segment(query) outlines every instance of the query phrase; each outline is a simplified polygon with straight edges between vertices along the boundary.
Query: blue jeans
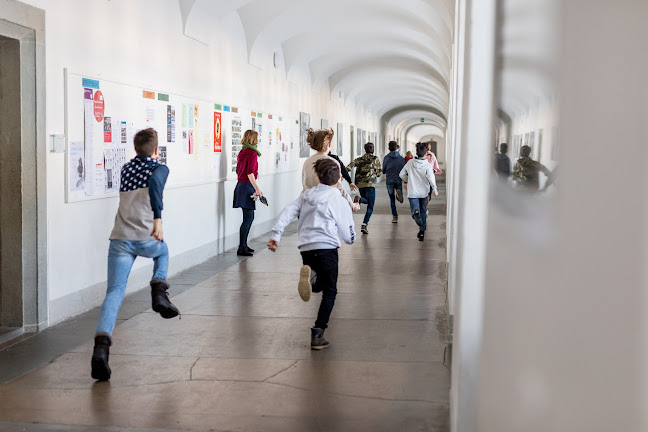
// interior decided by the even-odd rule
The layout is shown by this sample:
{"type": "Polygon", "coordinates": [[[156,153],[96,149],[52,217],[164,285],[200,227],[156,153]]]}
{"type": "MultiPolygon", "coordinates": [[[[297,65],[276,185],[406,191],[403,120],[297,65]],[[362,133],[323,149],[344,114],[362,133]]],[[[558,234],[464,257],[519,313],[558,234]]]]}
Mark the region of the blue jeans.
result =
{"type": "Polygon", "coordinates": [[[166,281],[169,262],[169,254],[167,244],[156,240],[143,241],[111,240],[108,255],[108,273],[106,297],[101,307],[96,333],[101,334],[112,335],[120,307],[123,300],[129,275],[136,257],[140,256],[154,259],[154,273],[152,279],[162,279],[166,281]]]}
{"type": "Polygon", "coordinates": [[[364,187],[359,189],[361,197],[361,201],[363,204],[367,204],[367,210],[363,222],[363,226],[368,224],[374,209],[375,199],[375,187],[364,187]]]}
{"type": "Polygon", "coordinates": [[[250,209],[242,208],[243,216],[243,221],[240,228],[240,234],[239,249],[249,246],[247,242],[249,233],[254,219],[254,210],[250,209]]]}
{"type": "Polygon", "coordinates": [[[415,220],[421,231],[426,231],[426,222],[427,216],[426,209],[427,197],[423,198],[409,198],[410,206],[411,213],[414,220],[415,220]]]}
{"type": "Polygon", "coordinates": [[[402,190],[402,181],[387,180],[386,184],[389,197],[390,197],[390,201],[392,213],[392,216],[398,217],[398,214],[396,206],[395,190],[402,190]]]}

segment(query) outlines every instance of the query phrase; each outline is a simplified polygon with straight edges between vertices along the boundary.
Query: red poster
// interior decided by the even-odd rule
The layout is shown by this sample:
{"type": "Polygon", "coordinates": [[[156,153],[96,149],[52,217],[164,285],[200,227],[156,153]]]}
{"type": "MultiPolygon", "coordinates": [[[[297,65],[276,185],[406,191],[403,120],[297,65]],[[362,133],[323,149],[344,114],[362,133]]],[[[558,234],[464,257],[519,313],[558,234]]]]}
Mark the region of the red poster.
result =
{"type": "Polygon", "coordinates": [[[189,130],[188,133],[188,154],[194,154],[194,132],[193,130],[189,130]]]}
{"type": "Polygon", "coordinates": [[[214,112],[214,153],[222,153],[222,143],[221,112],[214,112]]]}
{"type": "Polygon", "coordinates": [[[96,121],[100,122],[103,121],[105,108],[104,103],[104,98],[101,91],[97,90],[94,94],[94,114],[96,121]]]}

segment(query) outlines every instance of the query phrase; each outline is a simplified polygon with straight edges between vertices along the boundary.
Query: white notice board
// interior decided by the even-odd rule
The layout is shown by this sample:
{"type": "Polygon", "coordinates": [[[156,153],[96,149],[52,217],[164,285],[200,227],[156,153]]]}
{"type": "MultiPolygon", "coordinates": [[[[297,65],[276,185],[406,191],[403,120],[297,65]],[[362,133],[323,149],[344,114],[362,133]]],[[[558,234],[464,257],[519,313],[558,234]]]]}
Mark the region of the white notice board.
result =
{"type": "Polygon", "coordinates": [[[294,118],[255,112],[251,110],[216,104],[206,98],[194,98],[69,72],[65,69],[66,203],[111,197],[118,195],[120,170],[123,164],[134,157],[133,137],[137,131],[152,126],[158,133],[161,162],[168,165],[171,173],[167,183],[170,188],[217,182],[230,178],[235,168],[236,149],[240,149],[240,138],[246,129],[254,127],[260,134],[260,175],[264,176],[280,172],[297,170],[299,154],[296,144],[299,131],[294,118]]]}

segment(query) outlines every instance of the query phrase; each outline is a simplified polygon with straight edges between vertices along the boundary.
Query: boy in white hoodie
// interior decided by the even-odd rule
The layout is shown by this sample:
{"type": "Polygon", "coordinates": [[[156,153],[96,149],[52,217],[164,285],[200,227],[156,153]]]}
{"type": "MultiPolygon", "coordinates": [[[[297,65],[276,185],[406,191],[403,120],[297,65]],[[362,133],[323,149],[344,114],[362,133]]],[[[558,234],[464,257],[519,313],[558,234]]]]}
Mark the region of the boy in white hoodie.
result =
{"type": "Polygon", "coordinates": [[[309,301],[311,291],[323,293],[317,319],[311,331],[311,348],[318,350],[326,348],[331,344],[324,337],[324,332],[327,327],[337,293],[338,263],[338,249],[341,245],[339,237],[347,244],[352,244],[355,239],[354,223],[351,210],[346,200],[337,189],[337,184],[340,178],[340,167],[333,159],[325,158],[317,161],[314,167],[321,184],[302,193],[300,197],[283,210],[272,229],[273,234],[268,244],[269,250],[276,251],[285,228],[295,219],[299,217],[298,230],[299,242],[298,247],[301,253],[303,261],[298,289],[303,301],[309,301]]]}
{"type": "Polygon", "coordinates": [[[424,158],[428,150],[428,143],[419,143],[416,144],[417,158],[410,160],[403,168],[400,173],[400,177],[407,185],[408,196],[412,217],[416,222],[419,227],[419,232],[417,235],[419,241],[424,241],[427,214],[426,209],[427,199],[430,192],[430,188],[432,188],[434,196],[438,196],[437,186],[436,184],[433,165],[424,158]]]}

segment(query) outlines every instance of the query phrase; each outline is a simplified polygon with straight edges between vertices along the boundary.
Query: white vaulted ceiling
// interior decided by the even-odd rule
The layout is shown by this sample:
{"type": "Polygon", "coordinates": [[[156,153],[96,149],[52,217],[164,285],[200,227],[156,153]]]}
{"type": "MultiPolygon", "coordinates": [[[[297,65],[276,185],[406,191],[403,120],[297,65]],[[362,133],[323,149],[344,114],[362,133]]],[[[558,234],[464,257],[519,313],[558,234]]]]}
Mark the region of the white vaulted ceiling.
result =
{"type": "Polygon", "coordinates": [[[262,68],[272,64],[272,54],[279,46],[284,60],[287,80],[294,81],[302,70],[310,71],[311,84],[316,88],[328,88],[333,98],[342,95],[344,99],[379,115],[384,124],[393,124],[396,116],[399,128],[406,128],[425,118],[430,125],[445,131],[449,102],[454,16],[454,0],[304,0],[179,0],[183,18],[185,34],[208,43],[211,29],[224,17],[234,13],[238,14],[245,34],[249,63],[262,68]]]}

